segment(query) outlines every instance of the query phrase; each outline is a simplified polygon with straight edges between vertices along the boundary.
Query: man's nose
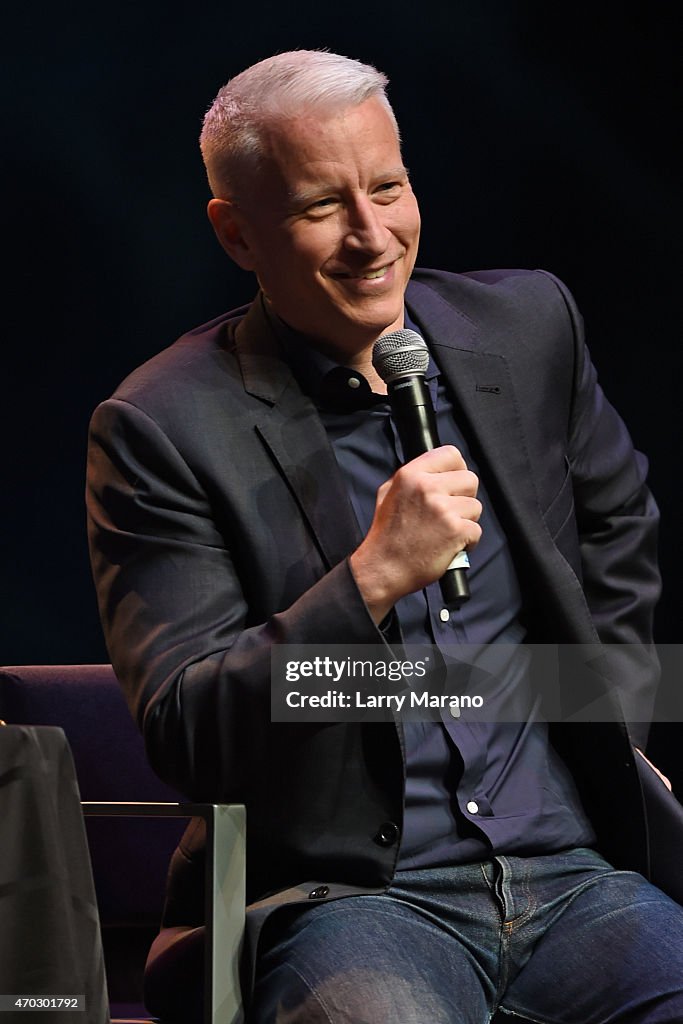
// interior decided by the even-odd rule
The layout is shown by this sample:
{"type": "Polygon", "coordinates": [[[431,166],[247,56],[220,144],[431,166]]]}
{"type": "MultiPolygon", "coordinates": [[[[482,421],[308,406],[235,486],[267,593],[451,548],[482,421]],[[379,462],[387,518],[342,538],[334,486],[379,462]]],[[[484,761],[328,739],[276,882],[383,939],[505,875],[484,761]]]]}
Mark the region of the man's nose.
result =
{"type": "Polygon", "coordinates": [[[361,196],[348,209],[348,226],[345,239],[345,244],[348,249],[379,255],[386,251],[388,241],[391,234],[383,222],[381,216],[382,208],[374,205],[368,196],[361,196]]]}

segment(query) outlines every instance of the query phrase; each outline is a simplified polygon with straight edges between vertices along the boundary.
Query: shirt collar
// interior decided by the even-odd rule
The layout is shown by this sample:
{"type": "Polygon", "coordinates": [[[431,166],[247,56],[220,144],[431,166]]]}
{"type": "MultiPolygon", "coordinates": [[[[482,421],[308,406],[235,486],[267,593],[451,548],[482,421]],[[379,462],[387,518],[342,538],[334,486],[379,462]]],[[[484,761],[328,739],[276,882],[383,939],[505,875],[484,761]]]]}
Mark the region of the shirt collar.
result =
{"type": "MultiPolygon", "coordinates": [[[[305,342],[299,333],[287,325],[274,311],[266,299],[263,305],[270,324],[282,347],[284,356],[303,392],[313,399],[317,406],[342,411],[364,408],[387,403],[387,396],[373,393],[367,380],[362,373],[338,363],[305,342]]],[[[430,352],[429,364],[424,377],[428,382],[439,376],[439,372],[430,352]]],[[[405,328],[419,332],[406,310],[404,314],[405,328]]]]}

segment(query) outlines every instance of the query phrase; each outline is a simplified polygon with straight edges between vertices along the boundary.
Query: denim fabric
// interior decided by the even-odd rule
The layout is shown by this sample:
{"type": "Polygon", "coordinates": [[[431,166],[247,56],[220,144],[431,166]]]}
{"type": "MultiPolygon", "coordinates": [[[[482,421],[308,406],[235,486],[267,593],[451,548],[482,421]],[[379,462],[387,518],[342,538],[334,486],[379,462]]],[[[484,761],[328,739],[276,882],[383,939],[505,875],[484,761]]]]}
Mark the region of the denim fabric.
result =
{"type": "Polygon", "coordinates": [[[683,1020],[683,909],[636,873],[614,870],[599,854],[587,848],[531,858],[500,856],[487,863],[402,871],[384,895],[356,896],[308,907],[288,908],[272,917],[260,961],[249,1024],[486,1024],[497,1010],[544,1024],[681,1024],[683,1020]]]}

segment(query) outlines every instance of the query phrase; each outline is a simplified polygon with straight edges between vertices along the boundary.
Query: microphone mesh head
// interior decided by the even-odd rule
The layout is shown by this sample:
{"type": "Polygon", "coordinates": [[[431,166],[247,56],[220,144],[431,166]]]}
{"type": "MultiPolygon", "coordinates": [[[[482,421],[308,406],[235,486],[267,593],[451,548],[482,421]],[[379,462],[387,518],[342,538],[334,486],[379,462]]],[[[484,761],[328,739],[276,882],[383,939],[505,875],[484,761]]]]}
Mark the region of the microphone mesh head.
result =
{"type": "Polygon", "coordinates": [[[429,364],[429,352],[423,338],[414,331],[407,329],[400,329],[382,336],[378,339],[373,348],[372,363],[379,375],[387,384],[403,374],[425,374],[429,364]]]}

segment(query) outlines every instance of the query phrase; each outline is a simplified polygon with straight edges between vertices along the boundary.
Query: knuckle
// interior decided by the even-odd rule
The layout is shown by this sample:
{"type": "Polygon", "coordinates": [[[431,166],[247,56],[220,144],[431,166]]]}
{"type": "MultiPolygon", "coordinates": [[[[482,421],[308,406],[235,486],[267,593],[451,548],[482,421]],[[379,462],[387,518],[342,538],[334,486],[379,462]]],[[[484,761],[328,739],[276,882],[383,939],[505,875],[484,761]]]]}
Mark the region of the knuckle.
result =
{"type": "Polygon", "coordinates": [[[452,462],[453,468],[457,470],[466,470],[466,463],[460,450],[454,445],[447,445],[443,447],[449,454],[452,462]]]}
{"type": "Polygon", "coordinates": [[[469,470],[466,469],[461,471],[460,481],[463,494],[470,497],[475,497],[477,493],[479,485],[479,479],[476,474],[469,470]]]}
{"type": "MultiPolygon", "coordinates": [[[[401,486],[409,485],[416,474],[410,462],[399,467],[396,471],[391,479],[396,482],[401,486]]],[[[391,481],[386,482],[390,483],[391,481]]]]}
{"type": "Polygon", "coordinates": [[[435,484],[432,474],[417,474],[410,479],[410,485],[413,492],[423,500],[427,502],[432,502],[435,497],[435,484]]]}

